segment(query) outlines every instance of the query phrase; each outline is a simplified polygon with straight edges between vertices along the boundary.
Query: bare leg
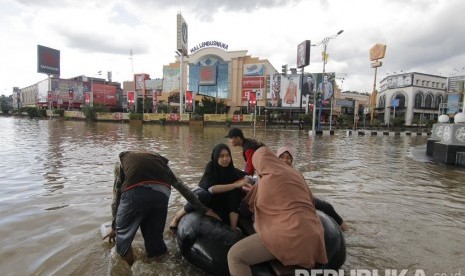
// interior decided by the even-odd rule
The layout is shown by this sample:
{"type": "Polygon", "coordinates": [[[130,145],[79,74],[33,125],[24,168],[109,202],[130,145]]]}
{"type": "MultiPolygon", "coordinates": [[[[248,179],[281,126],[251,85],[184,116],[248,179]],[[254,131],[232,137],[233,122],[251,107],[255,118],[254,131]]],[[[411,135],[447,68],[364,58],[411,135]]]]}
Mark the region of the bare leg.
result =
{"type": "Polygon", "coordinates": [[[229,215],[231,229],[232,228],[234,229],[237,228],[237,226],[239,214],[235,212],[230,212],[229,215]]]}
{"type": "Polygon", "coordinates": [[[186,213],[186,210],[185,212],[184,207],[183,207],[177,211],[175,215],[171,221],[170,225],[170,229],[176,229],[180,220],[186,213]]]}
{"type": "Polygon", "coordinates": [[[122,259],[127,262],[130,266],[132,266],[134,262],[134,256],[132,247],[130,247],[127,253],[125,254],[127,255],[122,256],[122,259]]]}

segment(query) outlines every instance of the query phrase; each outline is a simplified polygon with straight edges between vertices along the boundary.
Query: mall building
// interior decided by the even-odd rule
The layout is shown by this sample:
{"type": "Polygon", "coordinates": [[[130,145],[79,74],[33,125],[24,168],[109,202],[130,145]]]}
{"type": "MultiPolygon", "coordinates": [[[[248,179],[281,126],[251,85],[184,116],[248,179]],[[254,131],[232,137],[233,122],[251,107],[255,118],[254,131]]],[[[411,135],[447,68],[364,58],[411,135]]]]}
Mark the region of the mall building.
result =
{"type": "MultiPolygon", "coordinates": [[[[324,99],[317,106],[317,110],[321,107],[321,122],[328,123],[330,116],[334,120],[343,114],[356,115],[357,119],[366,119],[371,110],[370,93],[341,92],[336,83],[335,73],[326,73],[324,78],[321,73],[305,73],[303,77],[296,69],[287,70],[287,66],[283,66],[282,71],[278,72],[268,60],[248,55],[247,50],[229,51],[228,45],[217,41],[207,41],[192,47],[188,56],[175,56],[173,62],[163,67],[163,77],[151,79],[149,73],[135,74],[133,80],[123,82],[122,89],[120,83],[111,81],[111,71],[106,78],[95,78],[82,76],[66,79],[51,77],[25,88],[15,88],[13,92],[14,107],[33,106],[48,108],[80,109],[84,105],[103,105],[113,112],[126,112],[137,108],[136,102],[141,102],[145,113],[157,113],[162,105],[170,107],[162,112],[179,113],[180,100],[178,95],[182,94],[183,113],[193,113],[196,106],[200,106],[204,97],[225,102],[226,108],[216,113],[229,114],[269,114],[274,112],[289,113],[293,119],[297,119],[299,114],[312,112],[314,99],[321,88],[321,81],[326,78],[328,82],[325,87],[324,99]],[[331,96],[326,99],[326,89],[331,86],[331,96]]],[[[385,124],[389,123],[392,118],[403,118],[407,126],[424,124],[428,120],[436,120],[443,112],[452,115],[461,111],[465,76],[448,77],[413,72],[387,76],[381,80],[379,92],[375,96],[374,118],[385,124]]]]}
{"type": "MultiPolygon", "coordinates": [[[[200,106],[204,96],[219,101],[223,101],[227,106],[226,110],[218,110],[218,113],[237,114],[246,114],[255,112],[259,114],[276,111],[290,113],[293,118],[297,120],[298,114],[311,112],[313,105],[313,93],[319,89],[317,83],[321,83],[322,73],[305,73],[304,78],[293,68],[278,72],[268,60],[247,55],[247,50],[228,51],[226,44],[215,41],[202,43],[192,48],[189,56],[176,56],[175,61],[163,67],[163,78],[151,80],[149,74],[134,74],[134,81],[123,82],[123,103],[127,101],[130,109],[134,108],[134,99],[144,99],[145,103],[154,103],[149,112],[156,110],[161,106],[169,106],[169,112],[178,113],[180,104],[179,95],[181,90],[184,95],[183,100],[185,107],[183,112],[193,112],[196,106],[200,106]],[[312,81],[311,88],[305,83],[309,77],[312,81]]],[[[349,105],[337,105],[336,102],[324,101],[321,107],[323,122],[332,114],[334,118],[347,111],[354,113],[354,101],[352,95],[348,95],[349,105]],[[333,108],[331,113],[331,104],[333,108]]],[[[347,95],[341,94],[335,82],[335,73],[327,73],[336,100],[347,95]]]]}

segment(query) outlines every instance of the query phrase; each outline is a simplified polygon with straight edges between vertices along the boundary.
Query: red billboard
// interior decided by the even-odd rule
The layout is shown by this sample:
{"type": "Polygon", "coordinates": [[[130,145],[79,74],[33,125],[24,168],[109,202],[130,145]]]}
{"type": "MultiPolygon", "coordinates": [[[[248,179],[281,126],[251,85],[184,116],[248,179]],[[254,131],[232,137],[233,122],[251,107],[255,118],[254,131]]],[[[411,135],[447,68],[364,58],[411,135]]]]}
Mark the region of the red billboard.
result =
{"type": "Polygon", "coordinates": [[[128,91],[127,94],[127,100],[129,105],[132,106],[130,105],[134,104],[135,98],[135,91],[128,91]]]}
{"type": "Polygon", "coordinates": [[[216,66],[202,66],[200,70],[199,85],[216,85],[217,75],[217,73],[216,66]]]}
{"type": "Polygon", "coordinates": [[[242,92],[242,102],[247,102],[249,100],[250,94],[251,93],[253,92],[253,89],[243,89],[242,92]]]}
{"type": "Polygon", "coordinates": [[[256,93],[254,92],[250,92],[249,95],[249,101],[252,108],[255,107],[256,103],[256,93]]]}
{"type": "Polygon", "coordinates": [[[116,87],[111,85],[93,83],[93,104],[96,105],[108,105],[115,106],[116,104],[116,87]]]}
{"type": "Polygon", "coordinates": [[[246,77],[244,76],[242,80],[242,88],[261,88],[265,87],[265,77],[259,76],[250,77],[246,77]]]}
{"type": "Polygon", "coordinates": [[[58,50],[39,45],[37,45],[38,61],[37,66],[37,72],[40,73],[44,73],[50,75],[54,75],[59,76],[60,74],[60,51],[58,50]]]}
{"type": "Polygon", "coordinates": [[[193,110],[193,92],[191,91],[186,91],[186,97],[185,95],[186,103],[186,111],[188,112],[192,112],[193,110]]]}

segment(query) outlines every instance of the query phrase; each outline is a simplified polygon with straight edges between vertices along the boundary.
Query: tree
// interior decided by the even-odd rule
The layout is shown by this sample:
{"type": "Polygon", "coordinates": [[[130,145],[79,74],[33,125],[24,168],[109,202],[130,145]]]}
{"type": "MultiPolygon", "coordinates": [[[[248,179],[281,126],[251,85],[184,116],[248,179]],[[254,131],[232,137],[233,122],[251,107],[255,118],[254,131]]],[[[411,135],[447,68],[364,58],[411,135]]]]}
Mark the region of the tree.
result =
{"type": "Polygon", "coordinates": [[[5,95],[1,95],[0,98],[0,108],[2,113],[5,114],[9,114],[9,110],[10,111],[13,109],[12,104],[13,102],[12,97],[11,95],[7,97],[5,95]]]}
{"type": "Polygon", "coordinates": [[[224,101],[222,100],[217,101],[215,98],[205,97],[205,95],[202,99],[202,105],[197,109],[199,114],[209,114],[224,113],[227,107],[224,101]]]}

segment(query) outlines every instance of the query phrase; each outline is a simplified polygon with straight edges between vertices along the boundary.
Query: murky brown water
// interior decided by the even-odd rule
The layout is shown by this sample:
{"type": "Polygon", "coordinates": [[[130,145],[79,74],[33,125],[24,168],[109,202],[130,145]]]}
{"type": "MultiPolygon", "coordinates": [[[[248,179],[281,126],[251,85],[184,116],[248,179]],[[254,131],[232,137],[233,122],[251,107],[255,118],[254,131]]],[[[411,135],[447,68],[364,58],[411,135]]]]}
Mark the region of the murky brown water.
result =
{"type": "MultiPolygon", "coordinates": [[[[223,137],[228,130],[224,127],[200,127],[119,124],[111,123],[88,123],[79,121],[39,120],[0,117],[0,272],[3,275],[204,275],[182,259],[177,249],[175,238],[168,234],[164,236],[171,252],[163,264],[149,264],[143,261],[144,250],[141,236],[137,235],[134,245],[139,259],[131,269],[117,257],[113,248],[100,238],[99,226],[111,218],[112,174],[113,165],[120,151],[139,149],[160,151],[170,159],[173,170],[191,187],[195,187],[211,154],[211,150],[216,143],[227,141],[223,137]]],[[[257,129],[255,136],[274,150],[283,144],[296,149],[296,167],[303,172],[315,195],[331,202],[352,228],[345,235],[348,248],[347,260],[343,268],[347,271],[351,269],[423,269],[430,275],[436,272],[452,274],[465,270],[465,170],[428,162],[425,156],[426,137],[346,137],[343,131],[332,137],[309,137],[306,132],[295,130],[257,129]]],[[[185,201],[175,190],[170,199],[170,217],[185,201]]],[[[236,166],[244,165],[239,149],[232,149],[236,166]]],[[[251,137],[254,133],[252,128],[244,128],[245,135],[251,137]]]]}

